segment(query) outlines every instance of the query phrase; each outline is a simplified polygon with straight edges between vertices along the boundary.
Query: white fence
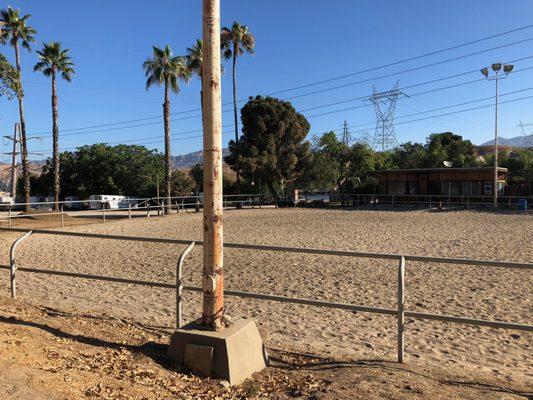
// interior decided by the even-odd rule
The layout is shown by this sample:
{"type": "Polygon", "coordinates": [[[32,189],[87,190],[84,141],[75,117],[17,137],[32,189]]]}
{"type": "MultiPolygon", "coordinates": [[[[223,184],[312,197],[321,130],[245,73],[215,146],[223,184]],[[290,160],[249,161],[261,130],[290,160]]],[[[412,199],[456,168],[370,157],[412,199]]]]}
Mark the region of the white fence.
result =
{"type": "MultiPolygon", "coordinates": [[[[478,326],[533,332],[533,325],[428,313],[405,310],[405,283],[404,276],[408,261],[415,262],[466,265],[474,267],[491,267],[533,270],[533,263],[436,257],[379,253],[370,253],[321,249],[272,246],[236,243],[224,243],[226,248],[322,255],[388,260],[393,260],[397,262],[397,309],[382,308],[359,305],[308,299],[230,290],[225,290],[226,296],[234,296],[259,300],[272,301],[371,313],[394,316],[397,320],[397,362],[403,362],[404,355],[405,317],[478,326]]],[[[128,279],[118,277],[86,274],[75,272],[59,271],[18,266],[14,252],[16,246],[24,237],[20,238],[13,244],[10,259],[10,265],[0,265],[0,269],[9,269],[11,273],[12,295],[16,293],[16,271],[32,273],[122,283],[171,289],[175,289],[177,302],[176,306],[177,312],[176,316],[177,326],[181,326],[181,290],[189,291],[202,292],[201,287],[183,286],[179,270],[187,251],[191,251],[193,241],[185,240],[144,237],[137,237],[48,230],[32,230],[32,234],[53,235],[155,243],[189,245],[180,258],[176,278],[176,283],[158,282],[128,279]]],[[[27,229],[13,228],[0,228],[0,231],[7,231],[24,233],[27,238],[30,234],[27,229]]],[[[196,241],[196,245],[202,245],[202,241],[196,241]]]]}

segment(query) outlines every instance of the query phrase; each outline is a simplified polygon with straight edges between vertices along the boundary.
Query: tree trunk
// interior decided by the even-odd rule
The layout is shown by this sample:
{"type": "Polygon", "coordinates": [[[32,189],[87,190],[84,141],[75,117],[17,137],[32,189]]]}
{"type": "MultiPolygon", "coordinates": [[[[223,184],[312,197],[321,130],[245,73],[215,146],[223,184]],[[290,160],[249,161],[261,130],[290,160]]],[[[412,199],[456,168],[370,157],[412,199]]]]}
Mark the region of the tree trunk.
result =
{"type": "Polygon", "coordinates": [[[169,89],[169,84],[168,79],[165,83],[165,98],[163,106],[164,120],[165,142],[165,177],[164,181],[165,197],[165,214],[169,214],[171,205],[170,201],[171,191],[171,182],[170,178],[171,172],[171,154],[170,131],[170,112],[169,89]]]}
{"type": "Polygon", "coordinates": [[[270,192],[274,198],[276,205],[278,201],[278,194],[272,182],[268,180],[265,181],[265,182],[270,192]]]}
{"type": "Polygon", "coordinates": [[[59,144],[58,139],[58,101],[56,91],[56,77],[55,70],[52,74],[52,100],[51,98],[52,108],[53,130],[52,129],[53,137],[53,160],[54,182],[54,210],[59,211],[60,178],[59,144]]]}
{"type": "Polygon", "coordinates": [[[221,111],[220,47],[220,0],[203,0],[203,37],[204,49],[202,89],[204,106],[203,111],[203,154],[204,158],[203,179],[204,201],[203,227],[203,279],[202,283],[203,295],[203,308],[201,322],[205,327],[215,330],[221,330],[224,326],[224,305],[223,288],[224,282],[223,259],[223,216],[222,187],[222,144],[221,111]]]}
{"type": "MultiPolygon", "coordinates": [[[[19,94],[18,97],[19,110],[21,133],[21,157],[23,174],[24,190],[24,194],[25,210],[28,211],[30,210],[30,183],[29,166],[27,145],[26,130],[24,111],[23,100],[23,95],[19,94]]],[[[19,76],[19,83],[22,88],[22,77],[20,61],[18,42],[15,42],[15,46],[16,66],[19,76]]]]}
{"type": "MultiPolygon", "coordinates": [[[[238,140],[238,121],[237,100],[236,76],[236,62],[237,58],[236,49],[237,46],[234,43],[232,62],[233,91],[234,114],[235,142],[239,141],[238,140]]],[[[236,186],[237,194],[241,193],[240,192],[240,170],[238,161],[236,159],[236,186]]]]}

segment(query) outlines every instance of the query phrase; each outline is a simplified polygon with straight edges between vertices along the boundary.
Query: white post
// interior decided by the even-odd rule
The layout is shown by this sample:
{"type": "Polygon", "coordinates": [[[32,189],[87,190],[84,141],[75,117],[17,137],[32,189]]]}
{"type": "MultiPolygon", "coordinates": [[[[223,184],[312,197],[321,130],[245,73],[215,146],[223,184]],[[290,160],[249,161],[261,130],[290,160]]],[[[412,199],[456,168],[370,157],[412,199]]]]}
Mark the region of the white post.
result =
{"type": "Polygon", "coordinates": [[[12,205],[9,206],[8,222],[8,226],[11,227],[12,227],[12,205]]]}
{"type": "Polygon", "coordinates": [[[398,290],[397,297],[398,295],[397,303],[398,301],[397,321],[398,335],[397,339],[398,353],[398,363],[404,363],[404,315],[405,317],[404,308],[405,296],[404,289],[405,281],[404,283],[405,269],[405,257],[401,255],[398,268],[398,290]]]}
{"type": "Polygon", "coordinates": [[[131,203],[128,203],[128,218],[130,219],[132,218],[131,211],[131,203]]]}
{"type": "Polygon", "coordinates": [[[10,249],[10,271],[11,291],[11,295],[14,300],[16,297],[16,261],[15,252],[18,245],[32,234],[32,231],[28,231],[26,234],[16,240],[13,244],[10,249]]]}
{"type": "Polygon", "coordinates": [[[196,242],[191,242],[187,248],[183,252],[180,256],[177,264],[176,279],[176,328],[180,329],[182,325],[182,293],[183,289],[182,272],[183,263],[185,258],[193,248],[196,242]]]}
{"type": "Polygon", "coordinates": [[[64,205],[62,205],[61,208],[61,228],[64,228],[64,205]]]}

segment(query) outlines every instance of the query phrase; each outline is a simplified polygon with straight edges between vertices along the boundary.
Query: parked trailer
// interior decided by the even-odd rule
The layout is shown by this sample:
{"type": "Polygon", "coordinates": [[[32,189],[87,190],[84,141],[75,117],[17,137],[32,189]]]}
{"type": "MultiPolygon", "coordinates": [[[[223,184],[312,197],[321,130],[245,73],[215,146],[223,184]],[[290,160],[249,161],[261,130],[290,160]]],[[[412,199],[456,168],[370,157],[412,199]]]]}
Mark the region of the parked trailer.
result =
{"type": "Polygon", "coordinates": [[[125,196],[117,195],[91,195],[89,198],[88,205],[90,209],[111,209],[128,208],[128,205],[132,203],[130,199],[125,196]]]}

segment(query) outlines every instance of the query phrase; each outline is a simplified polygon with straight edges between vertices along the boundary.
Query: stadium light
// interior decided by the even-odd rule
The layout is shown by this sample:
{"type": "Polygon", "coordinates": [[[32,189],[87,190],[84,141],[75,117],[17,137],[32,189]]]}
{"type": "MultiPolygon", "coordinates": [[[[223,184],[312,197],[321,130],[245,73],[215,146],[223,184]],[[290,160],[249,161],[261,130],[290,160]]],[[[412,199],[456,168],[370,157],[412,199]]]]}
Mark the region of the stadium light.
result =
{"type": "Polygon", "coordinates": [[[503,70],[504,74],[499,74],[502,68],[502,62],[491,64],[491,68],[494,73],[492,76],[489,76],[489,71],[488,67],[485,67],[480,70],[481,72],[487,80],[495,80],[495,125],[494,148],[494,169],[493,192],[493,198],[494,208],[497,208],[498,204],[498,81],[507,77],[512,71],[514,67],[512,64],[503,64],[503,70]]]}

